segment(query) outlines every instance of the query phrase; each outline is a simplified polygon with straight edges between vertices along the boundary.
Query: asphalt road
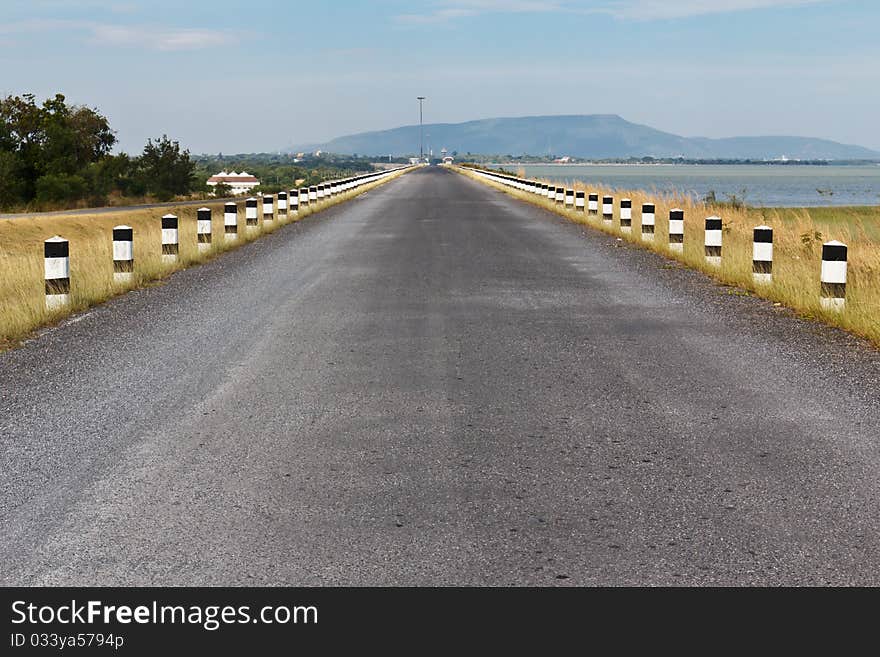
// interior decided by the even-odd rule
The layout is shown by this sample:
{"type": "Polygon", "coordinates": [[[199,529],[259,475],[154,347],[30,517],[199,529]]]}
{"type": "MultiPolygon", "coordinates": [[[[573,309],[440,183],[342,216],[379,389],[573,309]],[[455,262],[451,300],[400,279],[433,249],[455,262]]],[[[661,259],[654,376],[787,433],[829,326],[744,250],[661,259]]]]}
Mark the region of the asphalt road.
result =
{"type": "Polygon", "coordinates": [[[797,318],[767,302],[737,295],[656,255],[631,248],[436,166],[406,176],[156,286],[127,294],[0,356],[0,474],[0,584],[100,585],[751,584],[880,584],[880,354],[852,336],[797,318]]]}
{"type": "Polygon", "coordinates": [[[130,210],[158,209],[172,207],[199,206],[221,203],[227,201],[243,201],[248,195],[241,195],[236,197],[204,199],[187,201],[177,201],[127,206],[108,206],[97,208],[88,208],[26,213],[0,213],[0,219],[19,219],[37,217],[64,216],[91,215],[122,212],[130,210]]]}

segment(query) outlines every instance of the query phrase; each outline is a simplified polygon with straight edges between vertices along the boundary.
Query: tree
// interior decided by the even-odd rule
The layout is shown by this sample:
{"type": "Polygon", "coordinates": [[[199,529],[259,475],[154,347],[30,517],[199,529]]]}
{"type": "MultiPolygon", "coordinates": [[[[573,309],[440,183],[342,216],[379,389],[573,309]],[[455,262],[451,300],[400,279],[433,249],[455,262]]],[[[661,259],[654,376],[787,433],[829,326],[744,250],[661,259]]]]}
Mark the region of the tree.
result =
{"type": "Polygon", "coordinates": [[[190,155],[188,150],[181,151],[179,143],[169,139],[166,134],[159,139],[149,139],[139,160],[139,174],[147,191],[153,194],[162,200],[167,200],[176,195],[189,193],[193,189],[195,164],[190,160],[190,155]]]}
{"type": "Polygon", "coordinates": [[[0,207],[8,206],[26,201],[27,196],[23,162],[17,153],[0,150],[0,207]]]}
{"type": "Polygon", "coordinates": [[[0,151],[5,154],[4,173],[15,175],[14,179],[5,181],[4,187],[10,190],[15,196],[0,198],[5,206],[17,202],[27,202],[34,198],[36,180],[39,174],[38,164],[42,141],[42,124],[40,108],[36,105],[34,94],[25,94],[19,97],[10,96],[0,102],[0,151]]]}
{"type": "Polygon", "coordinates": [[[86,178],[88,182],[88,186],[93,196],[98,197],[105,197],[114,191],[118,191],[124,195],[136,195],[144,193],[135,190],[136,185],[135,178],[137,162],[124,153],[107,156],[89,166],[86,172],[86,178]]]}
{"type": "Polygon", "coordinates": [[[55,173],[42,176],[37,180],[36,189],[36,202],[43,203],[61,202],[73,201],[84,198],[87,189],[85,180],[80,176],[63,173],[55,173]]]}
{"type": "Polygon", "coordinates": [[[115,133],[111,130],[108,120],[96,110],[82,106],[69,106],[61,93],[37,106],[33,93],[15,97],[10,96],[0,101],[0,168],[6,179],[0,186],[0,205],[28,202],[38,197],[65,200],[74,198],[71,194],[86,193],[84,172],[89,166],[107,156],[116,142],[115,133]],[[46,176],[52,177],[41,184],[40,180],[46,176]]]}
{"type": "Polygon", "coordinates": [[[210,188],[210,192],[215,196],[219,198],[225,198],[231,196],[232,190],[231,186],[224,182],[220,182],[210,188]]]}

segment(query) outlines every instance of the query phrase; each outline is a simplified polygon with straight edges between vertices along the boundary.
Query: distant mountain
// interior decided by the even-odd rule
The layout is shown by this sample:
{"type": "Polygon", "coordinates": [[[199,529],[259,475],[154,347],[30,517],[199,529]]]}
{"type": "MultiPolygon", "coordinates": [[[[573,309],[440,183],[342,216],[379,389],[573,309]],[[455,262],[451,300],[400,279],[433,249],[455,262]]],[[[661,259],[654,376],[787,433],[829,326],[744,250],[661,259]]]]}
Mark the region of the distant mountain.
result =
{"type": "MultiPolygon", "coordinates": [[[[847,145],[823,139],[778,136],[713,139],[698,137],[691,138],[679,136],[627,121],[616,115],[569,115],[486,119],[454,124],[426,124],[424,128],[426,151],[429,145],[437,156],[442,148],[461,153],[527,155],[565,155],[582,158],[668,157],[738,159],[771,159],[783,156],[793,159],[880,159],[880,152],[853,145],[847,145]]],[[[418,154],[419,125],[411,125],[383,131],[369,132],[340,137],[326,143],[299,147],[293,150],[323,150],[338,153],[381,156],[390,154],[397,156],[418,154]]]]}

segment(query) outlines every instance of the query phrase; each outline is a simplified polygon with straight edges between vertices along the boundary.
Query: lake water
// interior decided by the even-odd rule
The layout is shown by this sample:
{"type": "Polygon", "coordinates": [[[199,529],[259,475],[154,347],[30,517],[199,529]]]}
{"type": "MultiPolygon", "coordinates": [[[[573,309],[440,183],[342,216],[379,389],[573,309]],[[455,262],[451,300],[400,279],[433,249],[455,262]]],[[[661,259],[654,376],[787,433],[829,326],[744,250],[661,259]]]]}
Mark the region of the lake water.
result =
{"type": "Polygon", "coordinates": [[[508,170],[524,169],[527,176],[558,181],[578,181],[601,184],[614,188],[652,190],[663,192],[680,192],[701,199],[713,189],[718,201],[727,201],[729,194],[734,194],[751,206],[790,207],[840,205],[880,205],[880,165],[849,166],[711,165],[578,165],[501,165],[508,170]]]}

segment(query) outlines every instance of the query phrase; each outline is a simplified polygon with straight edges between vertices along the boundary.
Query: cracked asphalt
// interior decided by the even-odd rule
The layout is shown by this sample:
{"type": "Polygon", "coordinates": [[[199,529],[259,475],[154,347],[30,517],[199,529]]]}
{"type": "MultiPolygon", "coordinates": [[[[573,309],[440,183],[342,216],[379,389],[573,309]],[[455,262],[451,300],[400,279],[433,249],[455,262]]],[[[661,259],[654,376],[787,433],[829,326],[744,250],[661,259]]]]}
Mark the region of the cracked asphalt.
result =
{"type": "Polygon", "coordinates": [[[417,171],[155,286],[124,295],[0,355],[0,584],[22,585],[880,585],[880,353],[850,335],[803,319],[761,300],[731,294],[704,276],[575,224],[437,166],[417,171]]]}

